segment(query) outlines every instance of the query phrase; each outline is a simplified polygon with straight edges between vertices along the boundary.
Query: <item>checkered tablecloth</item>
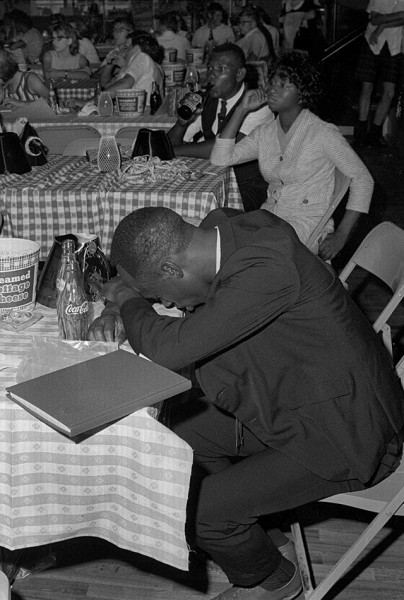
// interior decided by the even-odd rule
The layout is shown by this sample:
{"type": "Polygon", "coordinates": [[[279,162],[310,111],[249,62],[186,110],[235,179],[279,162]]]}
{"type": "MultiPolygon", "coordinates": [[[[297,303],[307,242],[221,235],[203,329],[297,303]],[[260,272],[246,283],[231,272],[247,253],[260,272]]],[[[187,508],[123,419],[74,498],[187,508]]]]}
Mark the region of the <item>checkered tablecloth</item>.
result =
{"type": "Polygon", "coordinates": [[[94,97],[97,90],[98,81],[92,79],[84,79],[86,80],[72,81],[68,80],[60,83],[55,84],[55,89],[59,103],[63,104],[67,99],[78,99],[84,101],[86,101],[94,97]]]}
{"type": "Polygon", "coordinates": [[[193,224],[198,225],[208,213],[217,208],[226,206],[233,208],[242,209],[241,198],[233,169],[214,166],[204,159],[184,158],[183,161],[191,171],[203,173],[202,177],[195,181],[191,180],[187,181],[170,180],[144,184],[135,184],[129,179],[116,175],[110,182],[106,197],[104,224],[102,237],[106,244],[106,253],[110,252],[111,234],[124,216],[136,209],[146,206],[163,206],[175,210],[187,221],[193,224]]]}
{"type": "Polygon", "coordinates": [[[111,176],[98,172],[97,168],[88,164],[85,158],[59,156],[51,158],[47,165],[32,168],[31,172],[21,175],[12,174],[0,177],[0,211],[4,216],[3,235],[30,239],[38,242],[41,248],[39,260],[45,260],[52,246],[55,235],[85,231],[98,234],[103,228],[103,208],[105,197],[105,186],[111,176]]]}
{"type": "Polygon", "coordinates": [[[188,570],[188,550],[184,533],[189,482],[193,456],[191,447],[151,416],[146,408],[128,416],[77,444],[43,423],[6,398],[5,388],[15,383],[18,364],[30,352],[32,336],[57,337],[56,311],[37,304],[35,312],[43,314],[43,319],[24,331],[17,334],[0,329],[0,545],[12,550],[46,544],[83,536],[94,536],[102,538],[122,548],[143,554],[183,570],[188,570]]]}
{"type": "Polygon", "coordinates": [[[23,175],[12,174],[0,177],[0,211],[4,216],[3,235],[30,239],[36,241],[41,247],[40,260],[45,260],[52,246],[55,235],[85,231],[96,234],[100,237],[102,248],[108,256],[114,231],[120,220],[127,214],[140,207],[161,205],[175,210],[190,222],[197,224],[214,208],[226,206],[242,210],[242,203],[233,169],[212,166],[208,161],[201,159],[184,159],[190,170],[203,172],[202,176],[194,181],[181,181],[171,180],[148,184],[136,185],[119,177],[118,173],[101,173],[83,157],[53,156],[45,166],[33,168],[31,172],[23,175]]]}

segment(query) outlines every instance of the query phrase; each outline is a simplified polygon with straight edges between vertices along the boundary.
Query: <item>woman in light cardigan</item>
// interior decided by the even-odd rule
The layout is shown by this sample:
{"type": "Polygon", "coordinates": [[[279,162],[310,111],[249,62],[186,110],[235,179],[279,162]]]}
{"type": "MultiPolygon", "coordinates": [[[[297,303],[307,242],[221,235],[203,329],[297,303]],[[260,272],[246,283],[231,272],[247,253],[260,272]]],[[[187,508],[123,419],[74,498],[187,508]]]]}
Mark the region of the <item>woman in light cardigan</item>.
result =
{"type": "Polygon", "coordinates": [[[364,164],[342,135],[336,126],[320,119],[310,109],[321,94],[320,74],[307,57],[300,53],[292,52],[286,54],[273,65],[267,90],[252,90],[247,92],[228,123],[215,142],[211,155],[212,164],[228,166],[258,159],[261,173],[268,184],[267,200],[261,207],[283,218],[293,226],[302,242],[306,243],[329,206],[334,187],[335,167],[352,180],[345,212],[336,230],[334,230],[332,221],[328,223],[318,248],[318,254],[325,260],[331,260],[341,251],[361,214],[368,212],[373,190],[373,179],[364,164]],[[235,136],[246,115],[262,106],[265,102],[278,117],[272,122],[258,127],[236,144],[235,136]]]}

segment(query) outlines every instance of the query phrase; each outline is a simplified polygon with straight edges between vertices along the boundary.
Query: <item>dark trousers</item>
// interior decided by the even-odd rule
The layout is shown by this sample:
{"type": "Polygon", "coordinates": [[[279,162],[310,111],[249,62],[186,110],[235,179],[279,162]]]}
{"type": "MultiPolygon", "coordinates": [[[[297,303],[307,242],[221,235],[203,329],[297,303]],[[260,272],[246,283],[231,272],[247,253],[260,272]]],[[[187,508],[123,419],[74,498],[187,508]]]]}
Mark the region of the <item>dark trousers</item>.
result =
{"type": "Polygon", "coordinates": [[[244,442],[238,454],[236,447],[236,431],[237,423],[234,417],[200,397],[177,407],[172,415],[171,428],[194,449],[195,457],[188,511],[189,535],[195,535],[196,544],[208,553],[211,557],[224,571],[232,583],[243,586],[256,586],[277,569],[281,555],[259,522],[259,517],[284,511],[333,494],[364,488],[360,481],[326,481],[274,449],[267,447],[245,428],[243,432],[244,442]]]}
{"type": "Polygon", "coordinates": [[[247,212],[254,210],[258,210],[265,201],[267,197],[268,184],[264,179],[259,169],[258,161],[254,160],[233,167],[242,200],[244,211],[247,212]]]}

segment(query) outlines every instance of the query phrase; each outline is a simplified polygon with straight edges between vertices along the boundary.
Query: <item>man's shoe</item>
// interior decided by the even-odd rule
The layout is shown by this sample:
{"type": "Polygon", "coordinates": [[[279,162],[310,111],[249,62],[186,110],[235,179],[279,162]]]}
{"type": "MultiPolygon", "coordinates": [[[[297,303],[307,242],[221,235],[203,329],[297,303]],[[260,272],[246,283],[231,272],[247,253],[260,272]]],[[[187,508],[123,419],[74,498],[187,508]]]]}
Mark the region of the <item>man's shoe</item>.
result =
{"type": "MultiPolygon", "coordinates": [[[[283,556],[285,558],[296,566],[298,565],[296,550],[293,541],[289,540],[287,543],[277,548],[277,549],[283,556]]],[[[226,576],[220,566],[211,559],[207,559],[206,564],[206,569],[209,575],[216,576],[221,576],[225,580],[226,576]]]]}
{"type": "Polygon", "coordinates": [[[293,600],[302,592],[302,584],[298,567],[295,565],[295,571],[293,576],[289,582],[280,588],[273,590],[267,590],[260,586],[256,586],[252,588],[239,587],[235,586],[231,587],[212,599],[213,600],[293,600]]]}
{"type": "Polygon", "coordinates": [[[277,547],[277,549],[283,556],[285,558],[290,562],[291,562],[296,566],[298,565],[298,561],[295,546],[293,542],[294,541],[289,540],[287,543],[279,547],[277,547]]]}

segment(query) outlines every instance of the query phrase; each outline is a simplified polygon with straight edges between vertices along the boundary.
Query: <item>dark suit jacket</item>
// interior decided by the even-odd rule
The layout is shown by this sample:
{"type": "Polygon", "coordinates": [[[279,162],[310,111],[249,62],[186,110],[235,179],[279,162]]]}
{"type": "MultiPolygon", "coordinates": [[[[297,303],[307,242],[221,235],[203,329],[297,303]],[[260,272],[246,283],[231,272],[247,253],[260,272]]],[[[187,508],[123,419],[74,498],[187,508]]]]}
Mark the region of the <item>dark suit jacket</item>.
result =
{"type": "Polygon", "coordinates": [[[219,210],[210,214],[201,226],[219,225],[221,245],[221,267],[212,283],[205,304],[183,319],[158,317],[146,301],[140,299],[128,301],[121,311],[131,346],[156,362],[175,370],[195,361],[199,383],[206,396],[218,406],[233,414],[260,439],[322,477],[331,480],[356,478],[366,484],[371,480],[394,433],[402,429],[404,421],[404,404],[401,386],[390,364],[387,352],[370,325],[344,289],[334,271],[300,243],[292,228],[282,220],[266,211],[255,211],[230,218],[219,210]]]}

